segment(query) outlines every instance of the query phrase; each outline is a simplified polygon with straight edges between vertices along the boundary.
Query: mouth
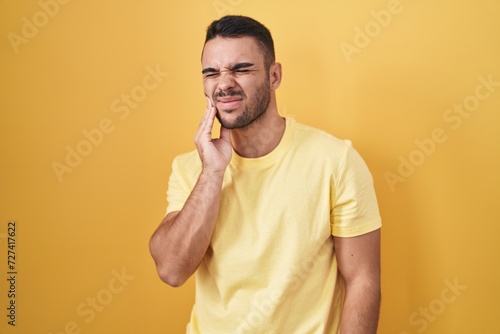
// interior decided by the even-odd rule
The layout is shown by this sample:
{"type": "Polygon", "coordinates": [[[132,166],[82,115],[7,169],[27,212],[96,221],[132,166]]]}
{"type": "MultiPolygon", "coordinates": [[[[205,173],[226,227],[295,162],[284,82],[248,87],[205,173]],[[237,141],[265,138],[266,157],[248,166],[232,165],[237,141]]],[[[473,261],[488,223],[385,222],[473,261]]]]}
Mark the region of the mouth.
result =
{"type": "Polygon", "coordinates": [[[229,97],[225,98],[221,98],[217,100],[217,102],[220,106],[221,108],[219,109],[233,109],[237,107],[242,100],[242,98],[240,97],[229,97]]]}

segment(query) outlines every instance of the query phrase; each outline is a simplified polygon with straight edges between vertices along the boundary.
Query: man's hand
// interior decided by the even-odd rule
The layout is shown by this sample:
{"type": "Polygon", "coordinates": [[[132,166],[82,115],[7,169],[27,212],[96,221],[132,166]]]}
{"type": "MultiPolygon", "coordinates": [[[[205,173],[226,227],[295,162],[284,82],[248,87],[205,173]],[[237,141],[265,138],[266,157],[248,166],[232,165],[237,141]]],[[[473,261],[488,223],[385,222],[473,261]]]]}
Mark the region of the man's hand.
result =
{"type": "Polygon", "coordinates": [[[219,138],[212,138],[212,131],[216,112],[216,108],[212,105],[211,100],[207,97],[207,107],[204,114],[194,139],[196,146],[202,162],[203,172],[224,172],[231,159],[232,153],[232,147],[230,139],[230,130],[227,129],[221,126],[219,138]]]}
{"type": "Polygon", "coordinates": [[[218,216],[224,172],[230,162],[232,154],[232,146],[230,140],[230,130],[221,127],[220,138],[212,139],[211,133],[213,127],[216,110],[208,99],[206,110],[195,137],[195,143],[203,164],[203,169],[196,184],[181,210],[172,212],[166,215],[150,240],[150,250],[156,264],[158,273],[162,280],[172,286],[180,286],[195,272],[206,253],[209,246],[218,216]]]}

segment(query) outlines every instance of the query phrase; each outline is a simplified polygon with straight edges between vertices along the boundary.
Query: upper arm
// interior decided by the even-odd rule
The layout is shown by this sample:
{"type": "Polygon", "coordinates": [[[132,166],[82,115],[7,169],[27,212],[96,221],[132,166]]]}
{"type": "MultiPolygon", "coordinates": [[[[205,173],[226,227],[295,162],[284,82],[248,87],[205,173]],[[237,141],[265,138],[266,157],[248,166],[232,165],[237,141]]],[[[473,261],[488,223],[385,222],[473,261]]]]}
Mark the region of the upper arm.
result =
{"type": "Polygon", "coordinates": [[[342,237],[355,237],[377,229],[381,227],[381,220],[372,176],[365,162],[356,150],[348,143],[345,153],[344,160],[341,168],[337,171],[332,183],[331,200],[331,231],[332,235],[342,237]]]}
{"type": "Polygon", "coordinates": [[[334,246],[339,270],[347,285],[348,284],[358,279],[367,279],[378,284],[380,280],[380,228],[374,231],[354,237],[334,237],[334,246]]]}
{"type": "Polygon", "coordinates": [[[171,173],[168,180],[167,199],[168,206],[166,212],[167,213],[178,211],[182,209],[186,201],[193,189],[201,172],[201,161],[196,150],[178,156],[173,160],[171,173]]]}

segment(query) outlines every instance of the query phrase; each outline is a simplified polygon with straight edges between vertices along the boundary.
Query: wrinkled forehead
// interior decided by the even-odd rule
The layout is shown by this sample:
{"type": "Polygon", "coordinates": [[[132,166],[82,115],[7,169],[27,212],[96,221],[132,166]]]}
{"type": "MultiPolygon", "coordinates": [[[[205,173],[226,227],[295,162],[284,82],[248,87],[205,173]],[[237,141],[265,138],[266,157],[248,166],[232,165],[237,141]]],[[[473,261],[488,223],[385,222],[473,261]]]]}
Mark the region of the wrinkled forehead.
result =
{"type": "Polygon", "coordinates": [[[257,42],[253,37],[227,38],[219,36],[207,42],[204,47],[201,60],[203,68],[208,67],[219,69],[229,68],[239,63],[245,62],[254,64],[257,66],[264,66],[264,56],[257,42]]]}

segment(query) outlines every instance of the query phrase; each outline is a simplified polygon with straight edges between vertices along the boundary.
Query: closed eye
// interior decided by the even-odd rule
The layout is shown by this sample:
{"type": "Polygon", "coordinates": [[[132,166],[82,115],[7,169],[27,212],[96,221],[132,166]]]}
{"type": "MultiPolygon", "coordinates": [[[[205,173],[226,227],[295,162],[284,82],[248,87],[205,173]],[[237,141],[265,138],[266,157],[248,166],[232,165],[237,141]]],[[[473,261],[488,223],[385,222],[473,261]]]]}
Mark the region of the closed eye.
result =
{"type": "Polygon", "coordinates": [[[219,75],[221,73],[219,72],[208,72],[210,73],[205,73],[204,76],[206,78],[213,78],[219,75]]]}
{"type": "Polygon", "coordinates": [[[202,70],[202,74],[204,78],[210,78],[215,77],[221,73],[216,69],[211,67],[209,67],[202,70]]]}
{"type": "Polygon", "coordinates": [[[235,70],[232,72],[240,74],[246,73],[249,73],[253,70],[247,69],[238,69],[240,70],[235,70]]]}

